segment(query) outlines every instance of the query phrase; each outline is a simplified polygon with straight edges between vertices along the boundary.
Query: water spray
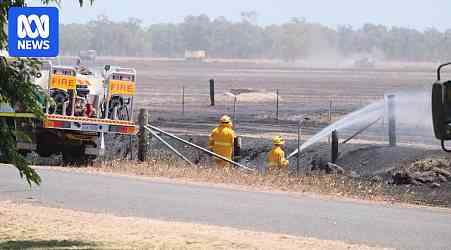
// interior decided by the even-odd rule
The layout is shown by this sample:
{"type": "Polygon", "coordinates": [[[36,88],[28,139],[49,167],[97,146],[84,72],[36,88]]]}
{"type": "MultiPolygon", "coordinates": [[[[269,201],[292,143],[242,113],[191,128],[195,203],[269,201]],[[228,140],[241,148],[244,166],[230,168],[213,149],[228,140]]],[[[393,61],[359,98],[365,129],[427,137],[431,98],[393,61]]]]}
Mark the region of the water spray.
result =
{"type": "Polygon", "coordinates": [[[378,118],[384,115],[385,107],[384,100],[380,100],[365,107],[357,111],[351,113],[334,123],[328,126],[315,135],[303,144],[287,157],[289,159],[309,147],[318,142],[322,139],[327,137],[331,135],[332,131],[341,129],[349,127],[354,125],[365,124],[369,121],[373,121],[374,117],[378,118]]]}

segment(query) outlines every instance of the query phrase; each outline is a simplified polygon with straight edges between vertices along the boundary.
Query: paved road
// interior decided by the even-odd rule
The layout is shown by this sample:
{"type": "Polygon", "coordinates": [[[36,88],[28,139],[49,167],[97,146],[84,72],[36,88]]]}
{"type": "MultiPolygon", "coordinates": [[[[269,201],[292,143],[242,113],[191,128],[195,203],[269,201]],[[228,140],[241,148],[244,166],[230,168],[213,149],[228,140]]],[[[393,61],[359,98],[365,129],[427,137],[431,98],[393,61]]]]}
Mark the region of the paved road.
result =
{"type": "Polygon", "coordinates": [[[91,174],[63,172],[48,170],[39,170],[44,182],[41,187],[29,191],[23,181],[18,178],[16,170],[10,167],[0,166],[0,200],[34,200],[50,206],[58,206],[92,212],[106,212],[122,216],[132,216],[210,224],[260,231],[282,233],[378,246],[393,247],[401,249],[451,249],[451,215],[449,211],[421,208],[407,208],[342,201],[333,201],[301,196],[296,197],[284,194],[249,192],[202,186],[161,183],[122,177],[114,177],[91,174]]]}

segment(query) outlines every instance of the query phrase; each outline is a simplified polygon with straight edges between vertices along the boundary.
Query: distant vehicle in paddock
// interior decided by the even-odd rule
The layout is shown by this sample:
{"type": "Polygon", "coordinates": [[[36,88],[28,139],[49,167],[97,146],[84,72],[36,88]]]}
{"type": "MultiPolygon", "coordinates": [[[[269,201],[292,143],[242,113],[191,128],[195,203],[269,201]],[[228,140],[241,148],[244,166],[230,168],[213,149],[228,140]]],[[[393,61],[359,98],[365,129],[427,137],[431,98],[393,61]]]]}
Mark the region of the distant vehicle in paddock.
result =
{"type": "Polygon", "coordinates": [[[186,50],[185,53],[185,60],[192,61],[202,61],[206,60],[208,56],[207,57],[207,52],[203,50],[192,51],[190,50],[186,50]]]}

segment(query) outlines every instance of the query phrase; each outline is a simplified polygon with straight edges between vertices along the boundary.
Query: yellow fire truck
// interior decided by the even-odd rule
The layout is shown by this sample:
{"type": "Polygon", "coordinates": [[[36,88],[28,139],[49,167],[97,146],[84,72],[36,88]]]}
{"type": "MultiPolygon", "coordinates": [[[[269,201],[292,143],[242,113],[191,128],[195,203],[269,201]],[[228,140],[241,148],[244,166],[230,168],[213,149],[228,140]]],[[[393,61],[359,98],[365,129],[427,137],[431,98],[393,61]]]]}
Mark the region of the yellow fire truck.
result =
{"type": "Polygon", "coordinates": [[[104,135],[109,133],[127,135],[133,135],[137,133],[137,127],[133,121],[133,101],[136,91],[136,71],[130,68],[114,67],[107,65],[101,70],[95,71],[79,65],[71,67],[65,66],[54,66],[49,62],[44,62],[40,73],[34,82],[47,90],[51,99],[45,101],[44,119],[37,119],[33,114],[21,112],[20,107],[11,107],[5,104],[0,104],[0,122],[4,122],[27,135],[32,140],[22,140],[17,137],[17,148],[23,152],[36,151],[41,157],[48,157],[54,154],[62,154],[64,163],[71,164],[89,161],[104,153],[105,148],[104,135]]]}

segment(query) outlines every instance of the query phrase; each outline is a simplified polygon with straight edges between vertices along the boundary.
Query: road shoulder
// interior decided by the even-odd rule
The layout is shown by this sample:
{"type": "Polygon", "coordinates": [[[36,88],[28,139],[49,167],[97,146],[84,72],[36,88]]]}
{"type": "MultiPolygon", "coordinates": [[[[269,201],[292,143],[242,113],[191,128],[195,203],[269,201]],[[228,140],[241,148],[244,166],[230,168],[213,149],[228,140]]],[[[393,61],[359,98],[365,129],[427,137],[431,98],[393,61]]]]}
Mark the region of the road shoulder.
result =
{"type": "Polygon", "coordinates": [[[110,249],[114,248],[127,249],[257,249],[374,249],[383,249],[361,245],[355,245],[337,241],[331,241],[277,234],[254,232],[224,227],[176,222],[169,222],[149,219],[128,217],[121,217],[105,214],[96,214],[65,209],[44,207],[28,204],[5,201],[0,203],[0,224],[4,226],[0,227],[0,248],[38,248],[59,249],[63,248],[80,249],[110,249]]]}

